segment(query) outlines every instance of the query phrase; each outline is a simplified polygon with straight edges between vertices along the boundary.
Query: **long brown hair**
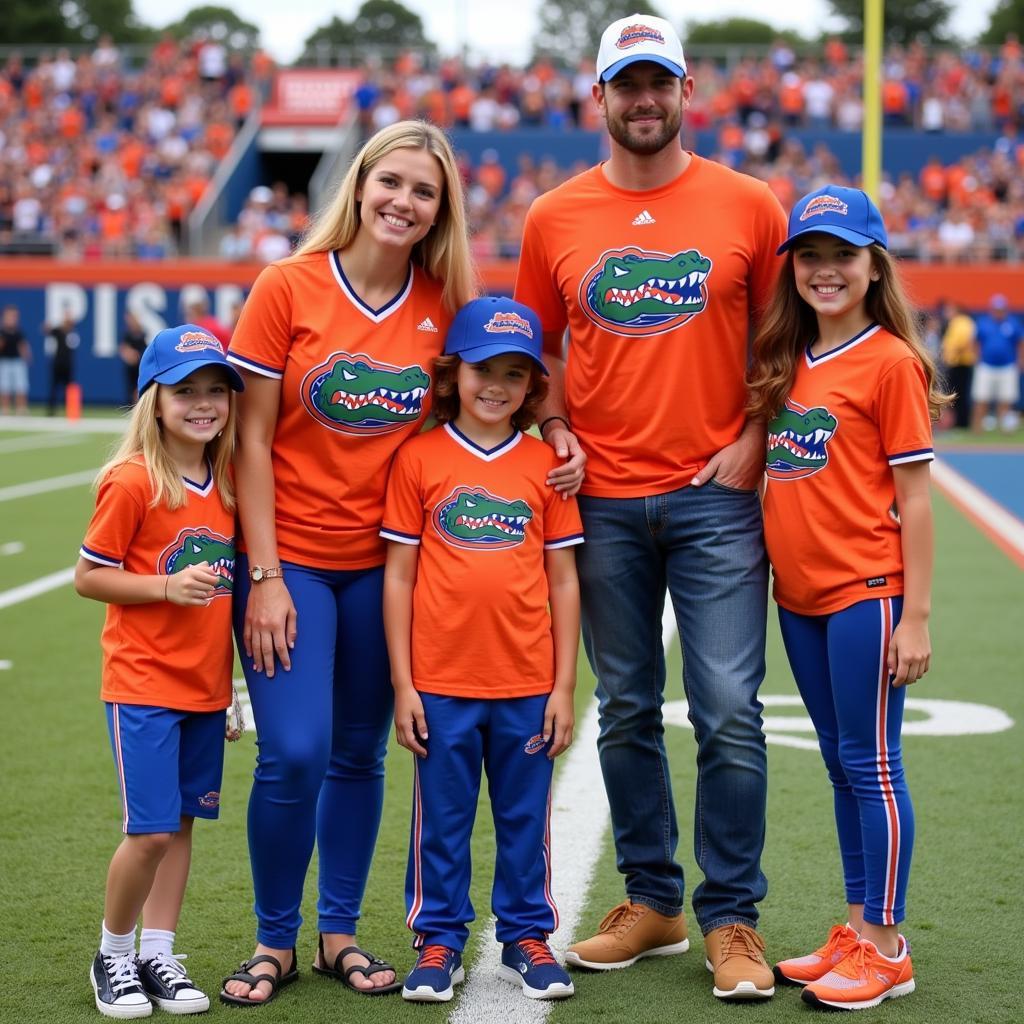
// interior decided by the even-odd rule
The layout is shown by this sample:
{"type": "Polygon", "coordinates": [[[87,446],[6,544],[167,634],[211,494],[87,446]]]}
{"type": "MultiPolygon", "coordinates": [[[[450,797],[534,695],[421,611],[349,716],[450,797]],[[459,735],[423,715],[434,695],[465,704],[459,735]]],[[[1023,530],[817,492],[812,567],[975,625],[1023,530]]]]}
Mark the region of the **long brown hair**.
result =
{"type": "Polygon", "coordinates": [[[401,121],[381,129],[367,141],[353,160],[331,200],[314,221],[296,251],[296,255],[345,249],[354,240],[360,224],[357,192],[374,166],[384,157],[397,149],[414,149],[427,151],[436,159],[441,170],[444,186],[435,226],[413,247],[412,260],[442,284],[444,303],[452,313],[477,296],[478,284],[468,242],[468,228],[462,182],[451,145],[443,131],[425,121],[401,121]]]}
{"type": "MultiPolygon", "coordinates": [[[[797,290],[793,265],[793,251],[790,250],[753,344],[753,358],[747,373],[748,403],[746,411],[749,417],[770,420],[780,412],[793,385],[798,361],[817,334],[817,318],[812,308],[802,299],[797,290]]],[[[918,313],[906,294],[894,258],[879,244],[869,246],[873,267],[879,275],[877,281],[870,282],[864,301],[866,314],[909,347],[922,366],[927,381],[929,410],[933,419],[937,419],[943,407],[951,402],[953,397],[940,389],[934,361],[923,343],[918,323],[918,313]]]]}
{"type": "MultiPolygon", "coordinates": [[[[460,409],[460,402],[458,390],[458,368],[462,361],[458,355],[443,355],[435,358],[433,362],[432,385],[433,400],[432,413],[437,422],[444,423],[457,419],[460,409]]],[[[542,375],[539,368],[531,361],[529,385],[523,404],[511,417],[511,425],[516,430],[525,431],[536,422],[538,410],[548,393],[548,382],[542,375]]]]}
{"type": "MultiPolygon", "coordinates": [[[[141,455],[154,492],[150,507],[156,507],[162,503],[172,511],[185,505],[187,497],[180,469],[171,458],[163,443],[162,429],[157,413],[158,390],[165,385],[154,382],[141,396],[133,409],[127,431],[111,458],[102,468],[96,478],[97,487],[110,470],[141,455]]],[[[231,513],[235,508],[235,493],[230,469],[235,449],[236,425],[236,392],[229,389],[229,414],[223,431],[206,445],[206,455],[211,464],[214,483],[225,509],[231,513]]]]}

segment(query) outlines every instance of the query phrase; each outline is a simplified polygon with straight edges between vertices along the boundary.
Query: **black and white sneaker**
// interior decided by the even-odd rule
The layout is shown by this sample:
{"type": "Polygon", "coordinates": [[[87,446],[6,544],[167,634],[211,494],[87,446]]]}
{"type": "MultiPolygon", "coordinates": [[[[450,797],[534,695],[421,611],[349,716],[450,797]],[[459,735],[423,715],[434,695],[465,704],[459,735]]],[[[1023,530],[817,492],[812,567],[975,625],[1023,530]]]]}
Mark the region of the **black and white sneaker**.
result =
{"type": "Polygon", "coordinates": [[[174,1014],[193,1014],[208,1011],[210,1004],[209,997],[195,986],[180,962],[185,955],[169,955],[161,953],[150,959],[139,962],[138,972],[142,987],[150,999],[163,1011],[174,1014]]]}
{"type": "Polygon", "coordinates": [[[105,1016],[121,1019],[131,1019],[149,1016],[152,1012],[152,1004],[140,981],[135,951],[117,956],[106,956],[98,951],[90,971],[90,979],[94,990],[96,1007],[105,1016]]]}

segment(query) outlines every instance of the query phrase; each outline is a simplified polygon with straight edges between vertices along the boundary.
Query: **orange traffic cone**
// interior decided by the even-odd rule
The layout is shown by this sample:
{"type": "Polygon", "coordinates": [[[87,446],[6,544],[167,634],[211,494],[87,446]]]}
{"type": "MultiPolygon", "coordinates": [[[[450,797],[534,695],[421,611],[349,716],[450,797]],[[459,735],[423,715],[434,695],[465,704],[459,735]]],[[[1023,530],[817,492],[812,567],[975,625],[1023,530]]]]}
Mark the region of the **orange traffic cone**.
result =
{"type": "Polygon", "coordinates": [[[66,385],[65,396],[66,418],[70,421],[76,421],[80,420],[82,412],[82,394],[80,385],[76,383],[70,383],[66,385]]]}

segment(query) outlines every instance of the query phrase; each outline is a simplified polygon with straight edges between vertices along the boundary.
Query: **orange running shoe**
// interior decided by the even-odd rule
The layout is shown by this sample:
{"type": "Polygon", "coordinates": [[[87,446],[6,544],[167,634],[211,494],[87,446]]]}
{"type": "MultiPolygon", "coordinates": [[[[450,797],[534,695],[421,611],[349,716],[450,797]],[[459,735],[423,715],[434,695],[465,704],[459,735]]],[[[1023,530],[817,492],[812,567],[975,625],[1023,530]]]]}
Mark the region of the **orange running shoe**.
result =
{"type": "Polygon", "coordinates": [[[894,998],[912,993],[915,988],[912,965],[906,940],[900,935],[900,956],[898,960],[891,960],[881,955],[873,943],[861,939],[850,953],[819,980],[806,985],[801,994],[804,1001],[815,1007],[852,1010],[870,1008],[889,998],[894,998]]]}
{"type": "Polygon", "coordinates": [[[827,942],[810,954],[777,962],[773,970],[776,980],[784,984],[806,985],[821,978],[850,953],[858,941],[858,933],[847,925],[834,925],[830,931],[827,942]]]}

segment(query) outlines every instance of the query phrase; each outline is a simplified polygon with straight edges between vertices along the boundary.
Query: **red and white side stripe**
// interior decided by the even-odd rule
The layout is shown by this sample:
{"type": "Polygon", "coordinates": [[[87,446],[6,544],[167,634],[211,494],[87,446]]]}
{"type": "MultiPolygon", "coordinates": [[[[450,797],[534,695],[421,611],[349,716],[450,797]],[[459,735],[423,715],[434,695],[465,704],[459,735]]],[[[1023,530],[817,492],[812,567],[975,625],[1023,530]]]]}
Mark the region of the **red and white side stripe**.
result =
{"type": "MultiPolygon", "coordinates": [[[[412,902],[406,921],[407,927],[415,933],[415,920],[422,908],[423,900],[422,861],[421,855],[422,825],[423,819],[419,769],[419,759],[414,757],[414,787],[413,802],[412,847],[414,882],[414,893],[412,902]]],[[[413,946],[418,948],[422,945],[423,937],[417,933],[413,946]]]]}
{"type": "Polygon", "coordinates": [[[552,787],[549,786],[546,815],[543,852],[545,867],[544,898],[552,910],[554,923],[552,933],[559,928],[559,915],[557,906],[555,902],[551,886],[552,870],[551,823],[552,797],[552,787]]]}
{"type": "Polygon", "coordinates": [[[881,637],[876,705],[876,754],[875,759],[878,785],[885,804],[887,821],[887,836],[885,886],[882,904],[883,925],[896,925],[894,912],[901,837],[899,814],[891,781],[887,735],[887,719],[890,689],[888,663],[888,652],[893,630],[893,607],[891,598],[884,598],[879,601],[881,616],[881,637]]]}
{"type": "Polygon", "coordinates": [[[129,822],[129,810],[126,789],[126,781],[121,740],[119,704],[115,702],[112,706],[115,759],[118,776],[122,805],[122,832],[127,834],[129,822]]]}

